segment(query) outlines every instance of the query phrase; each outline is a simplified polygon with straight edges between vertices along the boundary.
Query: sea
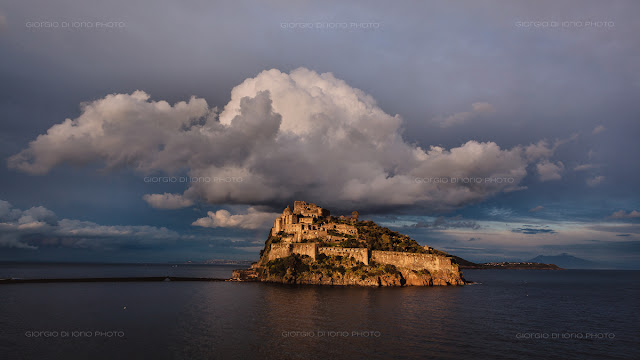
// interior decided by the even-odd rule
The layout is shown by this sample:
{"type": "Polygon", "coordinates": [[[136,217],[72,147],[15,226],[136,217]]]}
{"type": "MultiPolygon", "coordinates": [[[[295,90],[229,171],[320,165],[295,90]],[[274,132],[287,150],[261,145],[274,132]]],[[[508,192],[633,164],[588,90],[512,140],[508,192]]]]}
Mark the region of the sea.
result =
{"type": "MultiPolygon", "coordinates": [[[[0,284],[0,359],[640,359],[640,271],[594,270],[464,270],[464,277],[475,283],[467,286],[383,288],[301,286],[276,284],[203,281],[24,283],[0,284]]],[[[19,264],[0,264],[0,278],[44,279],[50,278],[149,277],[157,276],[227,278],[237,266],[217,265],[123,264],[19,264]]]]}

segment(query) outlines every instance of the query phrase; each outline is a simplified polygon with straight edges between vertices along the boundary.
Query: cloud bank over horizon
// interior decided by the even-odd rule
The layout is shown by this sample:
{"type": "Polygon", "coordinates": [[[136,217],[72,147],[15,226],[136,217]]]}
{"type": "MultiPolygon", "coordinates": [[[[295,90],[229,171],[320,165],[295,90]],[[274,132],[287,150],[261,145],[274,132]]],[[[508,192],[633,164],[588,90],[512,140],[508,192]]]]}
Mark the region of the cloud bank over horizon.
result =
{"type": "MultiPolygon", "coordinates": [[[[53,211],[41,206],[35,206],[25,210],[17,208],[7,201],[0,200],[0,248],[9,248],[36,251],[43,248],[53,249],[57,248],[108,251],[134,249],[140,250],[154,249],[160,246],[169,248],[184,246],[190,243],[194,246],[205,246],[221,248],[230,247],[243,251],[243,249],[260,247],[263,241],[248,239],[231,239],[227,237],[215,237],[210,234],[188,233],[180,232],[163,227],[143,225],[104,225],[93,222],[74,219],[59,219],[53,211]]],[[[221,210],[217,212],[218,219],[208,218],[221,227],[248,229],[255,230],[264,228],[267,214],[254,210],[243,216],[230,216],[225,219],[222,215],[227,211],[221,210]]],[[[197,220],[203,224],[193,224],[211,228],[210,224],[202,223],[206,218],[197,220]]]]}
{"type": "MultiPolygon", "coordinates": [[[[535,169],[541,181],[561,179],[563,163],[550,160],[560,141],[551,146],[546,140],[504,149],[494,142],[470,140],[459,146],[446,149],[440,146],[421,147],[403,140],[403,122],[399,115],[390,115],[383,111],[372,97],[328,73],[320,74],[302,67],[286,74],[275,69],[265,71],[233,88],[230,101],[220,113],[203,99],[195,97],[172,105],[165,101],[154,101],[143,90],[128,94],[110,94],[101,99],[81,104],[81,116],[58,123],[30,142],[29,146],[8,159],[8,167],[33,175],[42,175],[63,164],[82,166],[100,164],[110,171],[125,167],[146,176],[187,176],[201,181],[191,181],[183,194],[146,194],[143,199],[154,208],[177,209],[190,206],[197,202],[217,204],[268,205],[275,209],[298,198],[319,203],[328,208],[369,210],[417,207],[429,213],[445,212],[484,200],[499,193],[526,189],[520,182],[535,169]]],[[[494,110],[488,103],[473,104],[477,111],[489,113],[494,110]]]]}
{"type": "Polygon", "coordinates": [[[160,240],[180,240],[181,234],[163,227],[144,226],[107,226],[88,221],[83,221],[71,219],[58,219],[54,212],[42,206],[31,207],[27,210],[21,210],[12,206],[9,202],[0,199],[0,247],[37,250],[40,246],[59,246],[81,248],[98,248],[111,247],[121,244],[143,243],[152,244],[160,240]]]}

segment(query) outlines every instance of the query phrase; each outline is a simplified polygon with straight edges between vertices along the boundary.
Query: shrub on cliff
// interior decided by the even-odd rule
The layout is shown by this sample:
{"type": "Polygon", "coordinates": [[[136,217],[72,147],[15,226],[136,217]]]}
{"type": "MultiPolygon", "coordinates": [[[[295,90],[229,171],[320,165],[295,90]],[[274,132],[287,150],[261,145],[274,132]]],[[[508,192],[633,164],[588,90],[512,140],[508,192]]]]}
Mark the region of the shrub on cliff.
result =
{"type": "Polygon", "coordinates": [[[389,264],[385,264],[383,268],[384,272],[388,274],[398,274],[399,272],[396,267],[396,266],[389,264]]]}
{"type": "Polygon", "coordinates": [[[350,237],[352,238],[348,238],[340,243],[339,244],[340,247],[347,248],[357,248],[366,247],[366,244],[355,239],[356,238],[350,237]]]}
{"type": "Polygon", "coordinates": [[[294,275],[310,271],[309,265],[305,263],[300,255],[294,254],[290,256],[269,261],[266,265],[269,270],[269,273],[280,276],[284,276],[289,268],[291,271],[294,275]]]}

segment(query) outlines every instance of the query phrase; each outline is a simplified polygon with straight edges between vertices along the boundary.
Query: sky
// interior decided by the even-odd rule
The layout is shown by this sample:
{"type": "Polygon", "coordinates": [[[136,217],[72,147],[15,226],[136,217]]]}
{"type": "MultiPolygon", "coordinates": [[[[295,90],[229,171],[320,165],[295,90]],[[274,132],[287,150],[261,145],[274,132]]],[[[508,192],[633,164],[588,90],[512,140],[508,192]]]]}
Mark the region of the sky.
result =
{"type": "Polygon", "coordinates": [[[295,200],[310,201],[341,215],[357,210],[360,216],[409,235],[417,241],[472,261],[523,261],[539,255],[571,254],[613,268],[640,268],[640,227],[639,164],[640,24],[634,19],[640,8],[635,1],[537,1],[407,1],[400,4],[387,1],[233,1],[37,1],[0,3],[0,188],[0,261],[175,262],[221,259],[256,260],[276,215],[295,200]]]}

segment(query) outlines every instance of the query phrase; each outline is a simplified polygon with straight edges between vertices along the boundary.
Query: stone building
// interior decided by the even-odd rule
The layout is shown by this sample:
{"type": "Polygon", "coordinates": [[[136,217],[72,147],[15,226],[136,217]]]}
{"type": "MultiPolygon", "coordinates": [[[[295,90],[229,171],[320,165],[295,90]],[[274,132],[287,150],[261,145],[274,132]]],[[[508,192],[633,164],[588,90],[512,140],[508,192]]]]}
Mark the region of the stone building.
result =
{"type": "MultiPolygon", "coordinates": [[[[284,210],[281,216],[275,219],[273,228],[271,232],[272,236],[281,235],[284,242],[293,242],[297,243],[306,240],[316,240],[323,239],[331,241],[341,241],[347,236],[357,236],[357,228],[353,225],[339,223],[330,221],[330,212],[316,205],[302,201],[295,201],[293,211],[288,205],[284,210]],[[337,236],[336,233],[344,235],[345,236],[337,236]]],[[[357,212],[355,212],[355,219],[357,219],[357,212]]]]}

